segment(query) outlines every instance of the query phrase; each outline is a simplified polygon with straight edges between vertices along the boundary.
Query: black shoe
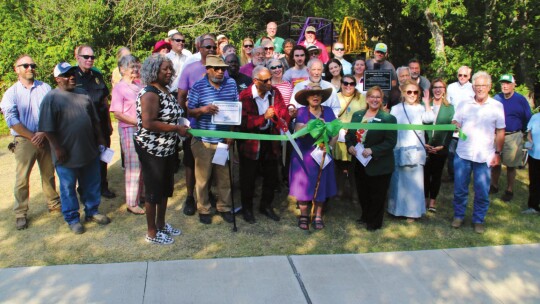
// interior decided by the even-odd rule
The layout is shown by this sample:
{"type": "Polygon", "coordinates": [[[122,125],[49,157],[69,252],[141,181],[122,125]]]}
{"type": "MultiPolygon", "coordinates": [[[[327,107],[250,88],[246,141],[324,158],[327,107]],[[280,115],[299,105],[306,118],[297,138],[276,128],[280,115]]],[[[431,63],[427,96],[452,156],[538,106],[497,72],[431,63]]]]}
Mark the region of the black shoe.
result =
{"type": "Polygon", "coordinates": [[[504,202],[510,202],[508,201],[512,200],[513,196],[513,192],[509,191],[505,191],[504,195],[501,197],[504,202]]]}
{"type": "Polygon", "coordinates": [[[275,221],[280,221],[280,217],[276,214],[275,213],[272,208],[264,208],[259,210],[261,214],[265,215],[269,218],[275,221]]]}
{"type": "Polygon", "coordinates": [[[219,212],[219,213],[224,220],[228,223],[233,223],[234,219],[233,221],[233,215],[230,211],[228,212],[219,212]]]}
{"type": "Polygon", "coordinates": [[[256,221],[252,211],[251,210],[243,209],[243,219],[247,222],[251,224],[254,224],[256,221]]]}
{"type": "Polygon", "coordinates": [[[104,188],[103,190],[102,188],[101,194],[103,197],[111,199],[116,197],[116,194],[108,189],[109,188],[104,188]]]}
{"type": "Polygon", "coordinates": [[[208,224],[207,225],[212,223],[212,216],[209,214],[199,214],[199,221],[204,224],[208,224]]]}
{"type": "Polygon", "coordinates": [[[489,194],[494,194],[498,193],[499,189],[495,187],[492,185],[490,185],[489,194]]]}
{"type": "Polygon", "coordinates": [[[193,196],[187,196],[185,201],[184,204],[183,213],[188,216],[192,216],[195,214],[196,208],[195,200],[193,196]]]}

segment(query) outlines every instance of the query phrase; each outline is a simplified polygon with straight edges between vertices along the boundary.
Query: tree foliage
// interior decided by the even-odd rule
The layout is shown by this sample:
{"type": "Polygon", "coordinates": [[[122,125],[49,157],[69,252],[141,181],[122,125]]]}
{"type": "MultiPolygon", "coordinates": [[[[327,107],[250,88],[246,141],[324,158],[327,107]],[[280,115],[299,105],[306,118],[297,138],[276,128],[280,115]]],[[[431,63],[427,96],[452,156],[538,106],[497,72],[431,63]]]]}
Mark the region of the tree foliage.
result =
{"type": "Polygon", "coordinates": [[[413,57],[422,60],[423,73],[429,78],[442,76],[453,82],[457,68],[465,63],[475,70],[486,70],[494,76],[509,72],[515,75],[522,91],[532,92],[540,80],[540,49],[538,40],[540,25],[540,6],[535,1],[525,0],[508,1],[492,0],[316,0],[311,1],[291,0],[152,0],[2,0],[0,4],[0,23],[4,29],[0,36],[0,93],[15,81],[12,64],[20,54],[29,53],[39,65],[38,77],[52,83],[52,69],[60,60],[75,63],[73,52],[75,46],[85,43],[94,46],[97,55],[96,66],[108,76],[115,65],[114,54],[119,46],[128,46],[141,58],[146,57],[157,40],[163,39],[169,29],[176,28],[187,35],[190,48],[193,38],[205,32],[226,33],[237,46],[246,35],[258,38],[265,33],[265,23],[275,21],[285,26],[292,16],[313,16],[324,17],[335,21],[337,30],[345,15],[362,20],[371,38],[370,46],[381,40],[389,45],[389,59],[397,66],[404,65],[413,57]]]}

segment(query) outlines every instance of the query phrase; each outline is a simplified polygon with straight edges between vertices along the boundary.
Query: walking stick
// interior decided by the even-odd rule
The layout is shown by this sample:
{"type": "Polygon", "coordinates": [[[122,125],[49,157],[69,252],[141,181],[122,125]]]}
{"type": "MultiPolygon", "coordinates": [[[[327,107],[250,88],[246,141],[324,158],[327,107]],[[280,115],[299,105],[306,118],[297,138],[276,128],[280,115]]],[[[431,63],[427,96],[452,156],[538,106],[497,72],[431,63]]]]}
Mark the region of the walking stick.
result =
{"type": "MultiPolygon", "coordinates": [[[[318,193],[318,190],[320,185],[320,181],[322,173],[326,155],[326,150],[325,148],[322,157],[321,163],[320,165],[318,174],[315,188],[314,195],[312,202],[312,206],[310,214],[310,222],[313,221],[313,216],[315,207],[316,197],[318,193]]],[[[324,144],[320,144],[319,148],[320,147],[324,147],[324,144]]]]}
{"type": "MultiPolygon", "coordinates": [[[[233,188],[234,183],[233,180],[232,167],[231,162],[232,164],[232,157],[229,157],[229,172],[230,182],[231,194],[232,208],[231,213],[232,211],[233,221],[233,226],[232,230],[233,232],[237,232],[236,218],[235,214],[236,214],[235,210],[234,195],[234,186],[233,188]]],[[[234,154],[234,150],[235,144],[233,144],[233,156],[234,154]]]]}

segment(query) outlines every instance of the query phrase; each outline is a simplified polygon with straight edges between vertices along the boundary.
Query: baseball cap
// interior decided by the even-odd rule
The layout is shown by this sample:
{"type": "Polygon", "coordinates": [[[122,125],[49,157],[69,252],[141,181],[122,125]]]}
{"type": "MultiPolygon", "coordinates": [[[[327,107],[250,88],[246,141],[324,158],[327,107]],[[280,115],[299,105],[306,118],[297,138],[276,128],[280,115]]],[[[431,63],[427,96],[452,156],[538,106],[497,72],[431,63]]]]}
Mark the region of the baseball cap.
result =
{"type": "Polygon", "coordinates": [[[56,65],[53,72],[54,77],[57,77],[68,72],[69,71],[76,68],[77,67],[72,66],[68,63],[67,62],[63,62],[56,65]]]}
{"type": "Polygon", "coordinates": [[[512,74],[504,74],[500,77],[499,82],[506,82],[515,83],[515,80],[512,74]]]}
{"type": "Polygon", "coordinates": [[[305,33],[310,32],[316,32],[316,28],[313,26],[308,26],[305,31],[305,33]]]}
{"type": "Polygon", "coordinates": [[[379,51],[385,53],[387,52],[387,45],[384,43],[377,43],[375,47],[375,51],[379,51]]]}

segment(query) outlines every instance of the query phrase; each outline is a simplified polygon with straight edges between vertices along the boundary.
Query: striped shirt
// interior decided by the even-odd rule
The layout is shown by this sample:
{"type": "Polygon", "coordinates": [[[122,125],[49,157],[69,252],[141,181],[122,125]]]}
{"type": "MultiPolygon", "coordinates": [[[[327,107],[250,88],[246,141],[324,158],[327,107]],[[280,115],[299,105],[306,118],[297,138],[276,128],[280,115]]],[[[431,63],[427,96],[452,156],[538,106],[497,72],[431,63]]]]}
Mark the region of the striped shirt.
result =
{"type": "MultiPolygon", "coordinates": [[[[194,83],[194,84],[189,91],[188,96],[188,109],[195,109],[209,105],[216,101],[239,101],[238,93],[236,83],[232,78],[225,77],[218,90],[210,84],[207,74],[204,78],[194,83]]],[[[196,125],[194,128],[205,130],[210,130],[229,131],[231,127],[227,125],[216,125],[211,122],[213,116],[209,114],[202,114],[197,119],[196,125]]],[[[201,140],[208,143],[218,143],[224,140],[220,138],[202,137],[201,140]]]]}

